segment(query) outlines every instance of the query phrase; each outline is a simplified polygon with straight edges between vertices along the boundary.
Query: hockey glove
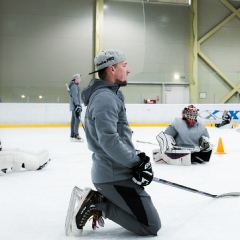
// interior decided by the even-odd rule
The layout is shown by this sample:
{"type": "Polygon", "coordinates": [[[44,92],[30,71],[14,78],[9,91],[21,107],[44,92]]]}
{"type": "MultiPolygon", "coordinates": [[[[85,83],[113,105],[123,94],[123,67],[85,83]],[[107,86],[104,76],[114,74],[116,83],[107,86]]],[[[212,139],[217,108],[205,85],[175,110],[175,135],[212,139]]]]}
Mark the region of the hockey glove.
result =
{"type": "Polygon", "coordinates": [[[204,150],[206,150],[210,148],[210,144],[208,140],[208,137],[204,136],[201,136],[199,140],[199,144],[201,151],[204,150]]]}
{"type": "Polygon", "coordinates": [[[210,151],[206,151],[196,152],[191,154],[191,162],[194,163],[200,163],[209,162],[211,157],[212,151],[211,149],[210,151]]]}
{"type": "Polygon", "coordinates": [[[142,186],[146,186],[150,184],[152,182],[153,178],[153,174],[152,167],[150,162],[150,158],[147,156],[146,156],[144,152],[142,152],[138,154],[142,162],[138,165],[134,167],[133,168],[133,175],[132,180],[137,184],[142,186]]]}
{"type": "Polygon", "coordinates": [[[79,118],[82,111],[82,107],[80,105],[76,105],[75,109],[74,109],[76,117],[79,118]]]}

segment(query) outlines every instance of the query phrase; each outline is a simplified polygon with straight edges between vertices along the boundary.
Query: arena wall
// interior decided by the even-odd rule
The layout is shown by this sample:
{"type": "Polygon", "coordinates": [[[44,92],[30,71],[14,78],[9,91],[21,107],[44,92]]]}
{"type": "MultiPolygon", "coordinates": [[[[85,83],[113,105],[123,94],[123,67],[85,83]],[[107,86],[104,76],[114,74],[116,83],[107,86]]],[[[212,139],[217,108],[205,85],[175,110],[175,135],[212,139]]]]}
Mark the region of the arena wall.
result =
{"type": "MultiPolygon", "coordinates": [[[[0,127],[5,127],[21,125],[39,125],[60,126],[68,126],[71,118],[71,113],[69,110],[69,104],[56,104],[12,103],[0,103],[0,127]]],[[[168,125],[175,117],[181,117],[182,109],[188,105],[181,104],[126,104],[126,110],[129,123],[137,125],[168,125]]],[[[212,124],[221,122],[222,113],[225,109],[228,110],[232,117],[232,122],[237,124],[240,120],[240,104],[197,104],[195,105],[199,110],[199,115],[198,120],[203,122],[206,124],[212,124]]],[[[86,109],[84,106],[81,118],[83,122],[86,109]]]]}

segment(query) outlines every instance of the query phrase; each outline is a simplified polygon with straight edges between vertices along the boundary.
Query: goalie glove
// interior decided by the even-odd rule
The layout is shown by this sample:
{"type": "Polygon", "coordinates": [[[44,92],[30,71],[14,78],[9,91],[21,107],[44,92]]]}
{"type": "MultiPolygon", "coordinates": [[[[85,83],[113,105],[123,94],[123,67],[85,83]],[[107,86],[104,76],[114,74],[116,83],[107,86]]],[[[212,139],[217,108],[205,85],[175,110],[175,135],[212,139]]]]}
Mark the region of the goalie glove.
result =
{"type": "Polygon", "coordinates": [[[82,111],[82,107],[80,105],[76,105],[75,109],[74,109],[76,117],[79,118],[82,111]]]}
{"type": "Polygon", "coordinates": [[[152,182],[153,178],[153,174],[152,167],[150,162],[150,158],[147,156],[146,156],[144,152],[142,152],[138,154],[138,155],[142,162],[138,165],[134,167],[133,168],[133,175],[132,180],[137,184],[142,186],[146,186],[150,184],[152,182]]]}
{"type": "Polygon", "coordinates": [[[208,137],[204,136],[201,136],[199,140],[199,144],[201,152],[203,150],[208,150],[210,147],[210,145],[208,137]]]}

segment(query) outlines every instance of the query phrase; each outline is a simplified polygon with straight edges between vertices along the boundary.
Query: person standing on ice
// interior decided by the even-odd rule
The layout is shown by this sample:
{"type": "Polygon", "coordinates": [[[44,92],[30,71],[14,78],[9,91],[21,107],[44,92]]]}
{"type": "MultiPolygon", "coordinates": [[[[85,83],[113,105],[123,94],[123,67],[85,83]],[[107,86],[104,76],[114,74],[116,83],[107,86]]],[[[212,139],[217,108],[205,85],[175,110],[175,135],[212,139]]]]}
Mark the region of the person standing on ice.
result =
{"type": "Polygon", "coordinates": [[[70,98],[70,110],[72,113],[70,125],[70,132],[71,130],[70,136],[70,140],[73,142],[81,142],[85,141],[80,137],[79,132],[79,127],[82,109],[81,104],[81,96],[79,88],[79,84],[81,81],[81,75],[78,73],[73,75],[73,79],[71,81],[68,85],[69,92],[70,98]]]}
{"type": "Polygon", "coordinates": [[[130,72],[124,54],[117,50],[108,50],[102,52],[95,57],[94,61],[97,71],[91,73],[98,72],[99,79],[92,79],[88,87],[82,91],[82,98],[83,102],[87,107],[85,117],[85,131],[89,149],[93,152],[92,157],[92,168],[91,173],[92,181],[97,191],[87,188],[74,192],[70,201],[67,219],[66,220],[66,234],[80,235],[88,219],[93,217],[93,230],[97,227],[97,222],[103,227],[103,218],[107,218],[118,224],[124,228],[138,235],[146,236],[151,235],[156,236],[161,226],[161,222],[158,214],[148,193],[145,191],[144,186],[150,184],[153,178],[153,172],[149,157],[143,152],[137,152],[132,142],[132,132],[128,124],[125,107],[122,94],[118,94],[119,87],[127,85],[127,77],[130,72]],[[78,199],[78,208],[73,209],[75,205],[73,202],[78,199]]]}
{"type": "Polygon", "coordinates": [[[153,149],[153,160],[159,163],[163,163],[163,162],[174,165],[190,165],[193,163],[200,163],[209,162],[212,152],[213,145],[209,141],[209,134],[207,129],[203,123],[197,121],[198,113],[199,110],[193,105],[190,105],[182,110],[182,118],[176,118],[167,128],[164,132],[160,132],[157,136],[157,140],[160,146],[160,149],[153,149]]]}

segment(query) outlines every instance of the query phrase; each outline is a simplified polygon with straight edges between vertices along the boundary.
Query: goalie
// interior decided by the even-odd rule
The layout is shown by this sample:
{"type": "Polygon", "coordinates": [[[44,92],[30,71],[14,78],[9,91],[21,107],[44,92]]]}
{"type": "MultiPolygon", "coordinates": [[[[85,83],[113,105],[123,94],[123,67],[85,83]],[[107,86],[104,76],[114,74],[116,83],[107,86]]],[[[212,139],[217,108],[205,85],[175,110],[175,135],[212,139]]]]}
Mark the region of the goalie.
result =
{"type": "Polygon", "coordinates": [[[28,150],[21,149],[15,148],[10,148],[2,149],[1,144],[1,140],[0,143],[0,176],[5,175],[8,169],[10,169],[13,171],[20,171],[23,167],[27,170],[40,170],[46,166],[49,162],[50,161],[49,156],[49,152],[46,150],[41,150],[36,152],[28,150]]]}
{"type": "Polygon", "coordinates": [[[209,162],[211,157],[213,145],[209,141],[209,135],[208,131],[205,126],[201,123],[197,121],[198,111],[199,111],[195,106],[191,105],[182,110],[182,118],[176,118],[171,125],[169,125],[165,131],[158,134],[156,138],[159,143],[160,149],[153,149],[153,160],[156,162],[163,162],[174,165],[190,165],[193,163],[200,163],[209,162]]]}

